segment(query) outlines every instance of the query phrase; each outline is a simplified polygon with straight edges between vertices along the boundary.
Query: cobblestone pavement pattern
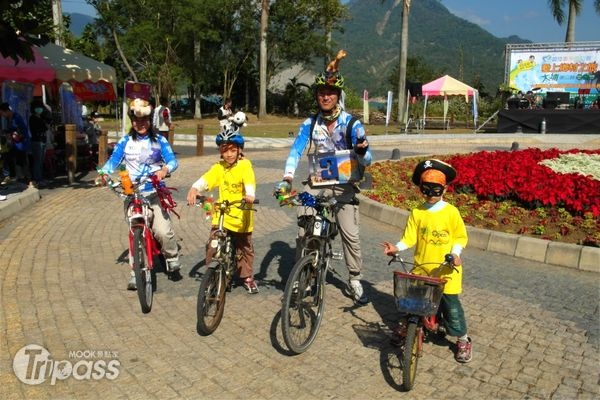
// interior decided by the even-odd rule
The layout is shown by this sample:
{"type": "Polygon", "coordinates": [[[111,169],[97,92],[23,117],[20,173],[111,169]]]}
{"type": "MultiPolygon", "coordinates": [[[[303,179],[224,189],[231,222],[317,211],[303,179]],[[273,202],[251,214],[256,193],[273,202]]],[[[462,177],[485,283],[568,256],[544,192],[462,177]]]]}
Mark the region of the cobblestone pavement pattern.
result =
{"type": "MultiPolygon", "coordinates": [[[[270,192],[280,176],[287,150],[247,150],[247,155],[255,165],[260,203],[256,217],[255,243],[256,253],[255,269],[261,292],[251,297],[239,286],[228,295],[223,321],[213,336],[201,337],[196,332],[196,300],[208,227],[200,209],[183,205],[188,186],[218,157],[213,153],[203,157],[181,157],[181,166],[169,183],[179,189],[175,196],[182,219],[174,221],[182,252],[183,280],[171,281],[160,272],[153,308],[150,314],[142,315],[136,293],[125,290],[128,273],[126,262],[127,236],[120,201],[106,189],[91,186],[92,175],[80,185],[43,193],[44,199],[0,226],[0,395],[1,399],[66,398],[140,398],[201,398],[205,399],[244,398],[278,399],[345,398],[479,399],[483,398],[574,399],[599,398],[599,279],[598,275],[471,249],[464,251],[465,272],[463,301],[474,343],[474,360],[467,365],[456,364],[449,344],[426,344],[419,365],[416,386],[410,393],[401,393],[399,365],[395,348],[388,345],[390,329],[395,323],[391,278],[392,270],[377,244],[383,240],[396,240],[400,233],[397,229],[363,216],[361,223],[365,284],[372,303],[356,308],[341,290],[348,275],[341,261],[335,261],[337,274],[330,275],[323,324],[312,347],[303,355],[289,356],[280,333],[279,310],[285,280],[292,266],[295,223],[294,210],[278,207],[270,192]],[[73,351],[106,350],[121,363],[117,379],[79,380],[69,377],[52,385],[47,381],[35,386],[19,382],[12,369],[13,356],[27,344],[40,344],[57,360],[80,361],[68,355],[73,351]]],[[[386,147],[375,153],[383,158],[386,147]]]]}

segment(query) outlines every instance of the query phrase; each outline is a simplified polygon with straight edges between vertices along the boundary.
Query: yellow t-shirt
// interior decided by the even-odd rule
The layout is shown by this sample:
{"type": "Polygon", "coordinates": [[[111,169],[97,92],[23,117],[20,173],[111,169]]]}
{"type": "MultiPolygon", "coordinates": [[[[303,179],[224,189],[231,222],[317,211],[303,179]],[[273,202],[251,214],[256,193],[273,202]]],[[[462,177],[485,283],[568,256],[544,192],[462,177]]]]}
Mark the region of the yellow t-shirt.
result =
{"type": "MultiPolygon", "coordinates": [[[[219,188],[219,196],[218,201],[222,201],[226,200],[231,201],[241,200],[245,194],[245,187],[252,186],[254,191],[256,187],[255,177],[251,162],[246,159],[242,159],[230,167],[223,161],[214,164],[202,177],[209,191],[215,188],[219,188]]],[[[253,212],[248,210],[242,210],[235,206],[232,206],[226,215],[224,221],[224,227],[229,230],[235,232],[253,232],[253,212]]],[[[217,226],[218,220],[218,213],[214,212],[212,219],[212,224],[217,226]]]]}
{"type": "MultiPolygon", "coordinates": [[[[457,245],[464,249],[468,241],[466,228],[462,218],[457,208],[450,204],[444,202],[443,207],[436,207],[432,210],[421,206],[412,210],[407,223],[401,242],[408,248],[415,246],[414,262],[417,268],[412,272],[423,275],[430,275],[444,260],[445,255],[452,252],[453,246],[457,245]]],[[[456,270],[447,268],[439,277],[448,279],[444,289],[444,294],[460,294],[462,290],[462,266],[457,266],[456,270]]]]}

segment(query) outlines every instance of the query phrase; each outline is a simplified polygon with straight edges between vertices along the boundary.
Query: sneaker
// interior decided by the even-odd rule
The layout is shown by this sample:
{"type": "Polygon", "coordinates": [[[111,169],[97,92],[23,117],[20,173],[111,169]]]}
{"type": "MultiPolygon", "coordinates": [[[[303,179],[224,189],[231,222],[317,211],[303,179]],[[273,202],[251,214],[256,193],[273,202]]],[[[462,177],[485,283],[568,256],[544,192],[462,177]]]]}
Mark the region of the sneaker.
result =
{"type": "Polygon", "coordinates": [[[7,196],[3,195],[0,195],[0,201],[3,201],[7,199],[7,196]]]}
{"type": "Polygon", "coordinates": [[[258,286],[257,285],[252,276],[245,278],[243,282],[243,286],[245,287],[249,294],[255,294],[259,292],[258,286]]]}
{"type": "Polygon", "coordinates": [[[463,363],[467,363],[471,361],[472,357],[472,342],[470,337],[468,337],[468,341],[463,341],[457,340],[457,351],[455,357],[456,361],[463,363]]]}
{"type": "Polygon", "coordinates": [[[359,280],[355,279],[349,281],[349,285],[353,299],[359,304],[366,304],[368,303],[368,299],[359,280]]]}
{"type": "Polygon", "coordinates": [[[133,291],[137,290],[136,279],[134,275],[133,275],[131,276],[130,277],[127,286],[127,290],[133,290],[133,291]]]}
{"type": "Polygon", "coordinates": [[[170,272],[175,272],[180,270],[181,266],[179,259],[170,259],[172,260],[167,260],[167,271],[170,272]]]}

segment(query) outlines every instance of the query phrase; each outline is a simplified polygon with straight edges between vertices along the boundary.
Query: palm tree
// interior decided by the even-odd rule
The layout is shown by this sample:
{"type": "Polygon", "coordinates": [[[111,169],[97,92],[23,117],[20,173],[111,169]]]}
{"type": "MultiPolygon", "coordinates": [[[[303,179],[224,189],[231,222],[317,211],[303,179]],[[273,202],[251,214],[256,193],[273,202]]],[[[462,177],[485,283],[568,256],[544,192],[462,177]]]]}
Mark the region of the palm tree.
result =
{"type": "MultiPolygon", "coordinates": [[[[565,20],[564,6],[568,4],[567,27],[565,42],[570,43],[575,41],[575,28],[576,16],[580,14],[584,0],[548,0],[548,3],[551,9],[553,15],[560,26],[565,20]]],[[[600,14],[600,0],[594,0],[595,11],[600,14]]]]}
{"type": "Polygon", "coordinates": [[[259,92],[259,98],[258,119],[264,118],[266,115],[266,103],[267,81],[267,36],[269,16],[269,0],[262,0],[261,5],[261,14],[260,37],[260,50],[259,75],[260,79],[259,92]]]}
{"type": "Polygon", "coordinates": [[[399,66],[398,95],[398,105],[397,122],[401,123],[404,122],[404,117],[406,100],[406,71],[408,48],[408,29],[410,6],[410,0],[404,0],[403,3],[402,16],[401,39],[400,49],[399,66]]]}

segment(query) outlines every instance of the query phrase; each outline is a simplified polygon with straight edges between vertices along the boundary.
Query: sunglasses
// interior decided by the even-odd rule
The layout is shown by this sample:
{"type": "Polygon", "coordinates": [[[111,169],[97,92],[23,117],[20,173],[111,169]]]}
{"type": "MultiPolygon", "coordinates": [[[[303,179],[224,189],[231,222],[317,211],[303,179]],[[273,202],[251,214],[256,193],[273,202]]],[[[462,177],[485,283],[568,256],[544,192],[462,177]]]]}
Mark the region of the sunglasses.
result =
{"type": "Polygon", "coordinates": [[[149,121],[149,118],[147,117],[133,117],[132,120],[133,122],[140,123],[149,121]]]}
{"type": "Polygon", "coordinates": [[[440,184],[436,183],[425,182],[420,184],[420,189],[423,194],[428,197],[438,197],[442,195],[444,191],[444,186],[440,184]]]}

